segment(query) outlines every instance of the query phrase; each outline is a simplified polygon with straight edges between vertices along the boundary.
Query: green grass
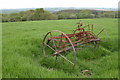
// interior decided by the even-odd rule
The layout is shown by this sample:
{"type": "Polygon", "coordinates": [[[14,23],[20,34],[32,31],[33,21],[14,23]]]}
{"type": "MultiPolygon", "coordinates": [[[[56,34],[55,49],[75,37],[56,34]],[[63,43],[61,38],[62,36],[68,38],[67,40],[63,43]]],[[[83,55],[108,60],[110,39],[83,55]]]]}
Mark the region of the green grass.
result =
{"type": "Polygon", "coordinates": [[[2,24],[0,22],[0,80],[2,77],[2,24]]]}
{"type": "MultiPolygon", "coordinates": [[[[75,19],[73,20],[55,20],[35,21],[18,22],[6,23],[2,23],[3,27],[2,28],[2,39],[3,37],[2,46],[2,77],[5,78],[114,78],[118,77],[118,48],[117,44],[118,40],[118,26],[117,19],[82,19],[82,22],[86,24],[89,23],[93,23],[95,27],[95,32],[97,32],[102,28],[100,27],[104,27],[108,34],[108,38],[107,42],[101,42],[99,43],[99,47],[95,49],[91,48],[87,48],[77,51],[77,64],[74,70],[72,70],[72,65],[66,61],[64,61],[64,65],[61,64],[61,58],[58,58],[56,65],[55,62],[55,57],[50,57],[52,58],[47,59],[43,57],[42,48],[42,41],[45,34],[49,31],[54,30],[58,30],[62,31],[66,33],[71,33],[73,29],[75,29],[77,25],[75,24],[80,20],[75,19]],[[88,69],[90,73],[86,73],[84,74],[80,71],[88,69]]],[[[100,36],[101,39],[104,39],[106,36],[102,33],[100,36]]],[[[66,56],[66,57],[71,58],[73,54],[71,54],[66,56]]],[[[69,52],[67,53],[73,53],[71,52],[73,51],[69,52]]]]}

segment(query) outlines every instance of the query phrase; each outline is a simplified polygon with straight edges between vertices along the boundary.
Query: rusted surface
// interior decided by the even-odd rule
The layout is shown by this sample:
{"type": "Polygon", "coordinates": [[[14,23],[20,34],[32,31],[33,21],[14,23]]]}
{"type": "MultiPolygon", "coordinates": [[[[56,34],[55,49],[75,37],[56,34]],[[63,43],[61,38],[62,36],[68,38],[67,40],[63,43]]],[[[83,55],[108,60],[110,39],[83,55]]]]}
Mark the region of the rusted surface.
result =
{"type": "Polygon", "coordinates": [[[43,41],[42,46],[43,44],[43,53],[46,58],[47,56],[47,54],[45,48],[47,45],[47,48],[51,49],[53,52],[53,53],[49,55],[56,56],[60,56],[66,60],[71,63],[75,66],[76,62],[76,51],[77,49],[81,49],[82,48],[77,48],[78,46],[82,46],[84,44],[89,44],[94,43],[94,47],[96,47],[97,42],[101,40],[97,37],[104,29],[102,29],[96,36],[93,32],[93,24],[90,24],[83,26],[83,23],[81,22],[79,22],[77,27],[78,27],[77,29],[73,30],[73,33],[71,34],[66,34],[63,32],[58,30],[54,30],[50,32],[47,33],[44,38],[43,41]],[[67,50],[73,50],[74,54],[74,62],[72,62],[63,56],[65,51],[69,51],[67,50]],[[52,35],[55,33],[59,33],[61,35],[56,36],[52,35]],[[51,42],[51,46],[50,44],[51,42]]]}

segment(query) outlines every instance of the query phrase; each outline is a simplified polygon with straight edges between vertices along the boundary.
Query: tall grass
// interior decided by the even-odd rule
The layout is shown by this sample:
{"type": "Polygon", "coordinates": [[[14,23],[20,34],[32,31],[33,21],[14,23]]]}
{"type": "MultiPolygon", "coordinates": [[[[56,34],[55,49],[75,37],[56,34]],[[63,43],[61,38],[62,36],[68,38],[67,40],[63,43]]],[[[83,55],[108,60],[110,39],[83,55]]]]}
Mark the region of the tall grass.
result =
{"type": "MultiPolygon", "coordinates": [[[[77,51],[77,64],[74,70],[72,70],[72,65],[60,57],[58,57],[58,59],[55,63],[55,57],[53,57],[47,58],[43,57],[42,48],[42,42],[43,38],[46,33],[47,32],[53,30],[60,30],[66,33],[71,33],[73,29],[77,28],[76,27],[76,23],[80,20],[74,19],[76,20],[56,20],[36,21],[19,22],[7,23],[2,23],[3,25],[3,31],[2,35],[3,41],[3,53],[2,51],[3,63],[2,65],[3,69],[3,73],[2,77],[7,78],[114,78],[118,77],[118,49],[117,42],[118,42],[117,19],[84,19],[81,21],[85,23],[85,24],[89,23],[93,23],[95,27],[95,32],[99,31],[102,25],[104,27],[108,34],[108,38],[107,42],[100,42],[98,48],[95,49],[91,48],[86,48],[77,51]],[[89,72],[87,73],[82,73],[83,70],[89,70],[89,72]]],[[[69,55],[66,55],[66,57],[72,60],[73,53],[72,51],[68,51],[69,55]]],[[[101,34],[99,38],[104,39],[105,38],[105,34],[101,34]]]]}
{"type": "Polygon", "coordinates": [[[0,80],[2,77],[2,24],[0,22],[0,80]]]}

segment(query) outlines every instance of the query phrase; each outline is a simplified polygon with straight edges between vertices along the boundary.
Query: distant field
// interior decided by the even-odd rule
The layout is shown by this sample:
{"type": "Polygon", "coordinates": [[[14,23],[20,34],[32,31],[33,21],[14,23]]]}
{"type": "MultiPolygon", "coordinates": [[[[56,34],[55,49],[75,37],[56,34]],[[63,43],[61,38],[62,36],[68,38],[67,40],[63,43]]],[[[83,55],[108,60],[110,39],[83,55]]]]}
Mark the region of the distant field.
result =
{"type": "MultiPolygon", "coordinates": [[[[3,38],[2,45],[3,43],[2,50],[2,77],[5,78],[114,78],[118,77],[118,24],[117,19],[70,19],[72,20],[54,20],[36,21],[16,22],[6,23],[2,23],[2,40],[3,38]],[[107,32],[108,36],[108,38],[107,42],[101,42],[96,50],[94,50],[91,48],[86,48],[82,50],[77,51],[77,64],[74,70],[70,69],[72,65],[67,62],[63,65],[62,66],[59,59],[57,64],[54,63],[55,58],[54,57],[49,59],[47,59],[43,57],[42,48],[42,41],[45,34],[49,31],[54,30],[58,30],[62,31],[66,33],[71,33],[73,29],[75,29],[77,25],[75,24],[80,20],[85,24],[92,23],[96,26],[94,28],[96,33],[97,32],[102,28],[100,27],[104,27],[107,32]],[[84,75],[81,71],[86,69],[90,71],[89,73],[85,74],[84,75]]],[[[105,34],[101,34],[100,37],[102,39],[106,38],[105,34]]]]}

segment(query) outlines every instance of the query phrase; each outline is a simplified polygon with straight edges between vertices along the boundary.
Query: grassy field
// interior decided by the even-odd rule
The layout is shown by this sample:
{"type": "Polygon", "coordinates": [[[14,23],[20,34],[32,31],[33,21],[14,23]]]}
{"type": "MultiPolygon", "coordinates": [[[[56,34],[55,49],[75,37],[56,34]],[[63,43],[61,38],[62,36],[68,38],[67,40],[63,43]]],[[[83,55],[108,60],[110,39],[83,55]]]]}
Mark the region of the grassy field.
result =
{"type": "MultiPolygon", "coordinates": [[[[102,26],[103,27],[104,27],[107,32],[108,36],[108,38],[107,42],[101,42],[99,43],[99,47],[95,49],[91,48],[87,48],[77,51],[77,64],[74,70],[71,69],[72,65],[70,64],[66,61],[65,60],[64,65],[61,65],[60,57],[58,60],[56,64],[55,63],[55,58],[53,57],[49,59],[47,59],[43,57],[42,48],[42,41],[44,36],[48,31],[55,30],[60,30],[66,33],[71,33],[73,29],[77,28],[76,27],[76,23],[80,20],[77,19],[73,20],[55,20],[35,21],[18,22],[6,23],[2,23],[2,40],[3,38],[2,45],[3,43],[2,50],[2,77],[5,78],[114,78],[118,77],[118,24],[117,19],[82,19],[83,24],[92,23],[95,25],[95,30],[96,32],[100,30],[102,26]],[[89,70],[89,72],[84,74],[81,71],[84,70],[89,70]]],[[[105,38],[105,34],[101,34],[100,36],[101,40],[105,38]]]]}
{"type": "Polygon", "coordinates": [[[0,22],[0,80],[2,77],[2,24],[0,22]]]}

